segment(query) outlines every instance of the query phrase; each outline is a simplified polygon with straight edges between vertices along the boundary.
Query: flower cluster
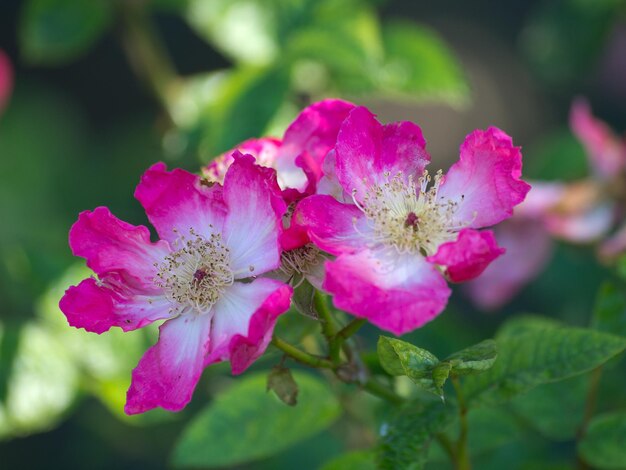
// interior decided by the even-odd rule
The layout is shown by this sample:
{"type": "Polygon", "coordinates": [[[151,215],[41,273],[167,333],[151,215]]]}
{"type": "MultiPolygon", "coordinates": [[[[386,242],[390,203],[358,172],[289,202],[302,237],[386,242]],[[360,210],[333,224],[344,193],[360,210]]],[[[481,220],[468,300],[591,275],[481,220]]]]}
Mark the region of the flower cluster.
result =
{"type": "Polygon", "coordinates": [[[148,350],[133,372],[125,412],[138,413],[157,407],[180,411],[189,401],[204,367],[215,362],[230,361],[233,374],[241,373],[267,349],[278,317],[289,309],[292,292],[305,279],[332,297],[335,306],[398,335],[421,326],[443,311],[451,291],[447,283],[472,280],[503,253],[489,227],[511,216],[514,207],[523,201],[530,186],[521,180],[522,153],[499,128],[471,132],[460,147],[460,160],[445,174],[426,170],[430,159],[420,127],[408,121],[382,125],[369,110],[341,100],[326,100],[307,107],[288,128],[283,139],[264,138],[246,141],[202,169],[201,176],[179,169],[168,171],[161,162],[146,171],[135,193],[160,239],[151,242],[149,229],[122,222],[103,207],[81,213],[68,236],[73,253],[84,258],[96,275],[67,290],[59,305],[71,325],[101,334],[114,326],[129,331],[163,319],[158,342],[148,350]]]}

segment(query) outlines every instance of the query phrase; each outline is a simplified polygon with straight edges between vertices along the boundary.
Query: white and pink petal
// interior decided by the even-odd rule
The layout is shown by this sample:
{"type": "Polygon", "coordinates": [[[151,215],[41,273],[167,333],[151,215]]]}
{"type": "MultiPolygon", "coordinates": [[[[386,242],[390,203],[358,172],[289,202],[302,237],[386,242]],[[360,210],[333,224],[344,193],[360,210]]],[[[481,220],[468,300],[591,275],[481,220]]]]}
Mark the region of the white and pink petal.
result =
{"type": "Polygon", "coordinates": [[[442,275],[420,255],[401,255],[393,249],[375,251],[365,250],[357,253],[340,255],[335,261],[326,262],[326,275],[323,286],[324,290],[333,296],[333,302],[336,307],[361,318],[365,319],[382,329],[400,335],[416,329],[435,318],[446,306],[451,291],[442,275]]]}
{"type": "Polygon", "coordinates": [[[480,228],[493,225],[511,216],[514,207],[522,202],[530,189],[529,185],[521,180],[522,156],[519,147],[515,147],[510,137],[496,127],[491,127],[485,131],[477,130],[467,136],[460,149],[460,160],[453,165],[445,176],[438,192],[438,198],[443,201],[452,201],[456,206],[454,214],[454,224],[459,227],[480,228]]]}
{"type": "Polygon", "coordinates": [[[336,256],[342,253],[352,253],[364,248],[371,243],[372,230],[363,212],[354,205],[344,204],[327,195],[313,195],[303,200],[297,205],[291,221],[292,230],[299,229],[306,232],[313,243],[321,249],[336,256]]]}
{"type": "Polygon", "coordinates": [[[182,236],[190,236],[190,231],[209,239],[211,234],[221,232],[226,214],[226,207],[223,201],[221,185],[215,184],[208,184],[202,181],[200,177],[181,169],[167,170],[165,164],[158,163],[147,169],[135,191],[135,196],[143,206],[150,221],[157,231],[160,237],[172,243],[178,240],[182,236]]]}
{"type": "Polygon", "coordinates": [[[160,319],[165,319],[171,316],[171,304],[164,296],[147,294],[128,287],[123,279],[114,273],[106,276],[101,282],[93,278],[84,279],[79,285],[69,287],[60,301],[59,306],[71,326],[99,334],[107,331],[115,325],[125,331],[135,330],[160,319]]]}
{"type": "Polygon", "coordinates": [[[355,193],[357,200],[362,201],[367,189],[372,185],[385,182],[388,178],[388,174],[393,177],[400,173],[407,179],[410,175],[417,180],[422,174],[426,166],[430,161],[430,157],[426,150],[426,142],[419,127],[415,124],[407,121],[382,125],[366,107],[358,107],[352,110],[342,125],[338,135],[335,149],[336,167],[336,175],[345,192],[349,194],[355,193]]]}
{"type": "Polygon", "coordinates": [[[178,411],[185,407],[190,400],[204,368],[204,360],[209,350],[211,321],[211,315],[194,315],[190,314],[177,317],[164,323],[160,328],[159,341],[146,352],[133,372],[131,384],[127,393],[126,414],[142,413],[157,407],[172,411],[178,411]]]}
{"type": "Polygon", "coordinates": [[[228,210],[224,226],[223,235],[226,244],[230,250],[231,258],[231,265],[237,279],[255,276],[279,267],[281,250],[279,241],[282,231],[282,217],[286,208],[276,181],[276,174],[274,170],[256,165],[252,157],[235,153],[233,163],[226,174],[223,193],[228,210]]]}
{"type": "Polygon", "coordinates": [[[149,230],[143,226],[134,226],[119,219],[112,215],[107,207],[99,207],[92,211],[83,211],[70,230],[69,237],[69,243],[74,255],[85,258],[88,266],[98,275],[103,275],[110,272],[123,272],[134,278],[130,281],[147,289],[154,288],[153,279],[156,273],[155,263],[160,263],[170,251],[169,245],[165,241],[151,242],[149,230]]]}
{"type": "Polygon", "coordinates": [[[266,278],[261,278],[249,283],[236,283],[229,287],[220,300],[214,307],[213,319],[211,331],[211,349],[206,361],[207,365],[211,363],[230,360],[233,374],[238,374],[242,372],[264,352],[271,339],[277,317],[288,310],[293,289],[281,282],[266,278]]]}

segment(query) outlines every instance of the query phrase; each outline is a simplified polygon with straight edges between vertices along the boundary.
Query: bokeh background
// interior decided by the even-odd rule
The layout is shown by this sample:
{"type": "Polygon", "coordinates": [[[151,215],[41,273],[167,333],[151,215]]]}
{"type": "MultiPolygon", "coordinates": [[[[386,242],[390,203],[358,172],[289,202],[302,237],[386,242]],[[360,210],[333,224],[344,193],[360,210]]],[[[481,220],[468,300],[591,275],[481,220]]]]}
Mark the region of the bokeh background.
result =
{"type": "MultiPolygon", "coordinates": [[[[0,49],[10,57],[14,86],[0,117],[0,468],[168,468],[173,447],[184,425],[218,392],[233,383],[224,366],[207,370],[190,406],[178,415],[155,412],[128,419],[121,412],[132,367],[154,338],[153,333],[91,335],[69,328],[56,305],[65,288],[85,276],[85,267],[70,254],[66,234],[80,211],[105,204],[119,217],[138,225],[147,221],[132,193],[141,173],[156,160],[191,170],[248,137],[281,133],[300,108],[319,98],[336,96],[370,106],[383,121],[410,119],[422,126],[435,167],[447,168],[458,156],[458,146],[471,130],[495,124],[509,133],[524,152],[525,176],[547,180],[572,180],[588,174],[586,154],[567,126],[573,97],[586,96],[596,114],[618,131],[626,129],[626,6],[621,0],[512,0],[508,2],[436,0],[152,0],[3,0],[0,4],[0,49]]],[[[596,262],[592,247],[558,244],[545,271],[507,305],[492,314],[477,311],[461,292],[456,292],[449,308],[438,320],[410,336],[411,341],[444,354],[490,336],[503,319],[521,311],[549,315],[580,325],[587,323],[599,285],[609,276],[608,268],[596,262]]],[[[316,468],[345,449],[371,446],[376,426],[362,427],[354,416],[275,456],[245,468],[316,468]]],[[[280,356],[270,354],[256,369],[274,366],[280,356]]],[[[506,456],[528,457],[529,453],[509,446],[506,456]]],[[[377,335],[373,329],[365,332],[372,345],[377,335]]],[[[557,458],[563,450],[557,446],[549,452],[557,458]]],[[[376,418],[361,417],[369,426],[376,418]]]]}

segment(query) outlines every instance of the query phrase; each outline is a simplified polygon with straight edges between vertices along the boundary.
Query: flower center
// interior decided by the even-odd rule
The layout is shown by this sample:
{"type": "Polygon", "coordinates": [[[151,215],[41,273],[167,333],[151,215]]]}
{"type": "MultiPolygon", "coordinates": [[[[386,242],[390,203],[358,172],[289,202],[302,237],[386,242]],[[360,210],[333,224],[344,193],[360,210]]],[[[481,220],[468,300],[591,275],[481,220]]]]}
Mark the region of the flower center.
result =
{"type": "Polygon", "coordinates": [[[427,255],[434,254],[442,243],[453,239],[458,228],[453,220],[457,204],[452,201],[438,199],[437,195],[443,176],[441,171],[437,172],[433,179],[426,170],[416,182],[412,175],[406,176],[400,172],[393,176],[388,172],[384,174],[386,182],[369,187],[362,201],[358,203],[353,195],[356,204],[365,214],[375,233],[375,242],[394,247],[400,253],[421,253],[427,255]],[[429,187],[432,179],[433,184],[429,187]]]}
{"type": "Polygon", "coordinates": [[[321,260],[320,251],[315,245],[310,243],[301,247],[288,251],[284,251],[281,256],[281,265],[279,269],[289,277],[299,274],[305,275],[310,273],[311,268],[319,264],[321,260]]]}
{"type": "Polygon", "coordinates": [[[193,229],[189,229],[190,237],[181,236],[174,242],[174,247],[181,247],[165,257],[162,263],[156,265],[157,273],[154,279],[155,285],[163,290],[165,295],[172,304],[171,311],[180,314],[191,309],[197,314],[207,313],[220,297],[226,287],[232,285],[234,281],[234,277],[230,264],[230,251],[223,243],[220,234],[213,234],[207,239],[195,233],[193,229]]]}

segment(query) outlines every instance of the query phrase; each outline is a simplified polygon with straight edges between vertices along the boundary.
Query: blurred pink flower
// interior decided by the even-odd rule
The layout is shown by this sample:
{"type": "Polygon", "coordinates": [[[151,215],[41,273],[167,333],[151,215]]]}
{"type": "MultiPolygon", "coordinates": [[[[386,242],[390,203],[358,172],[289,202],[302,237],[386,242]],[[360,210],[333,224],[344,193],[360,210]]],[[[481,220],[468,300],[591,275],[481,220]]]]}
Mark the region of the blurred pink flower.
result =
{"type": "Polygon", "coordinates": [[[77,286],[69,288],[59,303],[71,326],[100,334],[115,326],[128,332],[164,318],[158,342],[147,351],[133,372],[125,409],[128,414],[141,413],[156,407],[177,411],[188,403],[205,366],[215,362],[230,360],[233,374],[241,373],[264,352],[270,340],[277,317],[290,307],[291,288],[275,280],[255,277],[279,267],[281,253],[279,237],[282,230],[281,217],[285,208],[272,170],[255,165],[252,157],[236,153],[222,185],[204,185],[199,177],[179,169],[168,172],[162,163],[154,165],[143,176],[135,194],[161,239],[153,244],[147,227],[131,225],[115,218],[105,206],[81,213],[70,232],[69,241],[74,255],[83,257],[98,277],[84,280],[77,286]]]}
{"type": "Polygon", "coordinates": [[[475,230],[496,224],[512,215],[513,207],[522,201],[530,186],[521,180],[521,153],[506,134],[495,128],[475,131],[467,137],[460,150],[460,159],[444,177],[440,171],[432,178],[425,169],[430,159],[420,127],[410,122],[398,122],[382,126],[365,107],[356,107],[342,124],[335,149],[325,160],[325,189],[335,196],[320,194],[305,198],[296,207],[292,222],[296,228],[306,231],[313,243],[337,259],[325,263],[326,274],[322,288],[331,294],[337,307],[393,333],[402,334],[417,328],[435,317],[445,306],[451,291],[440,271],[452,282],[462,282],[478,276],[488,264],[502,254],[491,231],[475,230]]]}
{"type": "MultiPolygon", "coordinates": [[[[592,174],[589,178],[569,183],[559,182],[532,182],[532,188],[524,202],[516,208],[514,217],[495,229],[496,237],[508,252],[491,265],[480,278],[468,284],[465,289],[472,300],[480,307],[487,310],[497,309],[507,302],[541,272],[550,259],[551,246],[553,238],[575,243],[587,243],[598,242],[605,238],[619,220],[618,202],[626,191],[624,187],[624,175],[626,171],[626,142],[615,135],[608,125],[593,116],[589,104],[583,99],[576,99],[572,105],[570,116],[570,124],[572,131],[585,148],[592,174]]],[[[599,255],[604,258],[612,258],[626,250],[626,225],[599,245],[599,255]]]]}
{"type": "Polygon", "coordinates": [[[11,63],[8,56],[0,49],[0,114],[1,114],[8,102],[13,86],[13,71],[11,63]]]}

